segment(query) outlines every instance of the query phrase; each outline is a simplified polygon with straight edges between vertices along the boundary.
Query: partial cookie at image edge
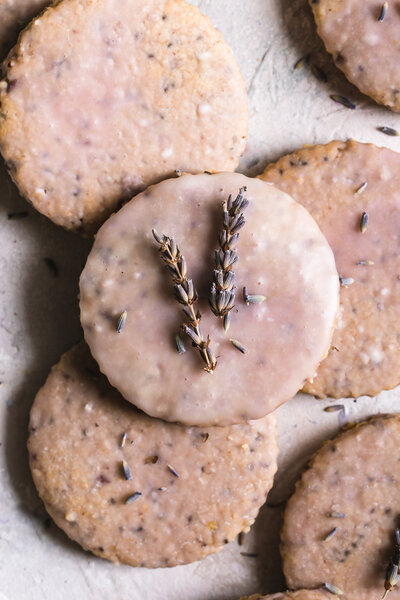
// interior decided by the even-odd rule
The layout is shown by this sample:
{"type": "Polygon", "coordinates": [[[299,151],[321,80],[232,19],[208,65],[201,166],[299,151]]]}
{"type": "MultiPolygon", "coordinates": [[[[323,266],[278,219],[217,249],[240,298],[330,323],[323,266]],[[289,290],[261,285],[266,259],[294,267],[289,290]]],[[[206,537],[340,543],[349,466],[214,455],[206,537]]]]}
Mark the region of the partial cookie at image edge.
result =
{"type": "Polygon", "coordinates": [[[383,390],[392,389],[400,383],[400,356],[397,350],[400,333],[400,279],[398,269],[398,246],[400,223],[400,155],[392,150],[350,140],[346,142],[334,141],[328,144],[304,147],[268,166],[261,178],[289,194],[307,209],[317,222],[332,247],[341,281],[340,311],[329,354],[321,364],[313,378],[306,383],[304,391],[320,397],[358,397],[364,395],[374,396],[383,390]]]}

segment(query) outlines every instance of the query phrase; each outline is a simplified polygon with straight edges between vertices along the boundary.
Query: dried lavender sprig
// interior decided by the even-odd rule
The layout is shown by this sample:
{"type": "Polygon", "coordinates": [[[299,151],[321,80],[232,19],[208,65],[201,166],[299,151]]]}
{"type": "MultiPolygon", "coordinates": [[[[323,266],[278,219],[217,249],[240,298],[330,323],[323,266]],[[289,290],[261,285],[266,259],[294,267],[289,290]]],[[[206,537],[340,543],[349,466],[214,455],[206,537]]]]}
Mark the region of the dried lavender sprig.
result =
{"type": "Polygon", "coordinates": [[[323,541],[326,542],[330,541],[336,534],[337,532],[337,527],[334,527],[333,529],[329,531],[327,535],[324,537],[323,541]]]}
{"type": "Polygon", "coordinates": [[[398,131],[393,128],[386,126],[379,126],[381,127],[377,127],[377,130],[387,135],[392,136],[399,136],[400,134],[398,131]]]}
{"type": "Polygon", "coordinates": [[[385,1],[382,6],[380,10],[380,15],[379,13],[378,21],[380,22],[384,21],[385,17],[387,16],[388,10],[388,3],[389,2],[385,1]]]}
{"type": "Polygon", "coordinates": [[[169,464],[168,463],[167,467],[170,472],[176,477],[179,478],[180,476],[179,474],[174,467],[169,464]]]}
{"type": "Polygon", "coordinates": [[[259,294],[248,294],[247,292],[247,288],[243,286],[243,299],[246,304],[247,305],[254,304],[258,304],[262,303],[267,299],[266,296],[259,294]]]}
{"type": "Polygon", "coordinates": [[[297,70],[301,68],[308,62],[310,58],[310,54],[306,54],[298,59],[294,65],[294,70],[297,70]]]}
{"type": "Polygon", "coordinates": [[[125,309],[120,315],[116,323],[116,332],[120,334],[125,324],[127,317],[127,312],[125,309]]]}
{"type": "Polygon", "coordinates": [[[372,266],[374,265],[374,261],[370,260],[361,260],[357,262],[357,266],[372,266]]]}
{"type": "Polygon", "coordinates": [[[328,582],[324,582],[322,585],[323,589],[324,589],[330,593],[337,596],[342,596],[344,592],[339,588],[333,584],[332,584],[328,582]]]}
{"type": "Polygon", "coordinates": [[[183,341],[179,335],[177,333],[175,336],[175,340],[176,348],[178,352],[180,355],[185,353],[186,351],[186,349],[183,341]]]}
{"type": "Polygon", "coordinates": [[[122,472],[126,480],[131,480],[132,478],[131,471],[129,466],[127,462],[123,460],[121,464],[122,472]]]}
{"type": "Polygon", "coordinates": [[[334,94],[330,95],[330,97],[333,101],[349,109],[355,110],[357,108],[355,104],[346,97],[338,94],[334,94]]]}
{"type": "Polygon", "coordinates": [[[348,286],[353,284],[354,282],[354,278],[350,277],[343,277],[339,275],[339,277],[340,285],[343,287],[348,287],[348,286]]]}
{"type": "Polygon", "coordinates": [[[239,232],[243,227],[245,223],[243,212],[250,202],[243,196],[247,188],[241,187],[235,201],[230,194],[223,215],[223,229],[219,233],[218,239],[220,248],[215,253],[215,261],[216,267],[214,274],[209,301],[212,312],[218,317],[225,319],[224,327],[227,331],[229,324],[225,318],[234,306],[235,296],[235,275],[232,269],[238,260],[238,255],[237,251],[234,247],[239,238],[239,232]]]}
{"type": "Polygon", "coordinates": [[[187,278],[187,265],[185,259],[181,254],[179,249],[174,239],[164,235],[159,236],[154,229],[152,232],[155,240],[159,245],[160,256],[165,263],[168,271],[173,278],[175,295],[178,302],[183,305],[183,311],[189,322],[182,324],[182,329],[190,338],[194,346],[198,349],[202,359],[207,366],[203,369],[209,373],[213,373],[217,365],[217,361],[209,345],[210,341],[209,336],[205,340],[199,326],[201,315],[199,311],[195,309],[195,304],[198,298],[198,295],[192,280],[187,278]]]}
{"type": "Polygon", "coordinates": [[[367,188],[369,182],[365,181],[355,190],[355,194],[359,195],[360,194],[367,188]]]}
{"type": "Polygon", "coordinates": [[[389,563],[386,571],[384,587],[385,587],[385,591],[383,595],[382,600],[384,600],[388,594],[396,589],[400,580],[400,529],[396,527],[395,534],[395,545],[394,552],[390,559],[390,563],[389,563]]]}
{"type": "Polygon", "coordinates": [[[369,218],[368,213],[364,211],[361,216],[360,223],[360,229],[361,233],[365,233],[367,230],[369,218]]]}

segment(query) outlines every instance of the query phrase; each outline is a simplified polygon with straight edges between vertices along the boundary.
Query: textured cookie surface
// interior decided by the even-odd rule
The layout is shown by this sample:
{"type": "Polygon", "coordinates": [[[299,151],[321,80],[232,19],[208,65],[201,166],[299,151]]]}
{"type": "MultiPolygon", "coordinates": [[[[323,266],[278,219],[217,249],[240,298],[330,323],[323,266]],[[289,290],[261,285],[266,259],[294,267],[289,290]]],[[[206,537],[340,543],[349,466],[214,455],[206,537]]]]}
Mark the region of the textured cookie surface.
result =
{"type": "Polygon", "coordinates": [[[382,13],[383,2],[372,0],[310,0],[316,21],[318,32],[324,42],[326,49],[332,54],[336,64],[345,74],[347,78],[363,92],[371,97],[377,102],[385,105],[395,111],[400,111],[400,13],[396,2],[388,2],[389,9],[383,20],[379,20],[382,13]]]}
{"type": "Polygon", "coordinates": [[[176,169],[189,172],[235,170],[242,152],[247,129],[247,98],[243,80],[231,50],[209,20],[195,8],[182,0],[68,0],[50,8],[25,31],[5,65],[5,77],[1,84],[0,147],[11,173],[21,192],[41,212],[65,228],[91,233],[125,200],[141,189],[172,174],[176,169]]]}
{"type": "Polygon", "coordinates": [[[86,340],[101,369],[123,396],[150,415],[190,425],[218,424],[226,425],[263,416],[294,395],[314,371],[329,347],[338,304],[338,279],[332,252],[313,219],[302,207],[280,191],[256,179],[230,173],[214,175],[188,175],[162,182],[138,196],[104,224],[97,236],[80,281],[81,301],[81,318],[86,340]],[[182,332],[187,351],[179,356],[173,338],[186,318],[174,296],[172,280],[161,261],[151,229],[174,238],[187,262],[188,277],[192,278],[200,296],[201,329],[204,336],[210,335],[212,349],[219,362],[213,374],[205,373],[200,356],[182,332]],[[215,267],[214,252],[218,244],[218,232],[222,227],[223,205],[231,193],[234,199],[243,185],[247,187],[246,196],[250,203],[245,212],[246,222],[237,245],[239,260],[234,266],[236,295],[229,331],[225,333],[221,320],[212,314],[207,300],[215,267]],[[248,293],[267,296],[265,302],[247,306],[243,299],[243,286],[248,293]],[[117,319],[124,310],[128,314],[121,334],[116,332],[117,319]],[[238,340],[247,351],[244,355],[231,344],[230,339],[238,340]]]}
{"type": "Polygon", "coordinates": [[[59,527],[86,549],[112,561],[149,567],[171,566],[194,561],[219,550],[242,530],[248,530],[272,485],[278,450],[277,446],[275,417],[271,415],[256,422],[225,428],[188,428],[150,418],[123,400],[98,372],[86,346],[82,344],[63,356],[36,397],[31,413],[29,447],[30,464],[35,483],[48,511],[59,527]],[[122,460],[128,465],[124,473],[122,460]]]}
{"type": "Polygon", "coordinates": [[[49,4],[49,0],[0,0],[0,61],[4,58],[7,53],[15,43],[18,35],[22,28],[27,25],[32,18],[36,16],[45,6],[49,4]]]}
{"type": "Polygon", "coordinates": [[[312,590],[303,589],[303,590],[281,592],[272,594],[265,595],[259,594],[254,594],[248,597],[241,597],[241,600],[331,600],[332,596],[328,593],[321,590],[312,589],[312,590]]]}
{"type": "Polygon", "coordinates": [[[400,275],[399,260],[400,238],[400,155],[390,150],[351,141],[305,148],[285,157],[267,168],[262,178],[276,185],[306,207],[316,220],[334,251],[338,272],[344,278],[354,279],[354,283],[341,288],[341,303],[337,328],[334,333],[331,350],[311,382],[306,384],[305,390],[320,397],[326,396],[341,397],[367,395],[374,395],[385,389],[391,389],[400,383],[400,354],[398,350],[400,335],[400,275]],[[361,219],[364,211],[368,216],[367,230],[361,234],[361,219]]]}
{"type": "MultiPolygon", "coordinates": [[[[285,509],[281,550],[287,583],[290,588],[317,587],[326,582],[336,586],[344,592],[344,598],[358,598],[367,600],[383,597],[386,566],[394,549],[394,531],[397,526],[400,510],[400,415],[378,417],[348,430],[335,439],[326,443],[313,458],[309,468],[303,475],[285,509]]],[[[400,598],[400,592],[393,592],[393,599],[400,598]]]]}

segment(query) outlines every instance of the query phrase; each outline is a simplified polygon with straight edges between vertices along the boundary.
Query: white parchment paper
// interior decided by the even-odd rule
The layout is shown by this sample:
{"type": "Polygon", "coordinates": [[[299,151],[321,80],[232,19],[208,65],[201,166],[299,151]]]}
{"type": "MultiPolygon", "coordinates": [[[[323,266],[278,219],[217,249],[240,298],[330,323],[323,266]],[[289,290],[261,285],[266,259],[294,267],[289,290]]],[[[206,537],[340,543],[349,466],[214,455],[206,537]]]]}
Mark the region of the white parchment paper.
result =
{"type": "MultiPolygon", "coordinates": [[[[276,483],[252,530],[241,547],[235,542],[227,546],[222,552],[199,563],[165,570],[151,570],[116,567],[81,550],[50,522],[34,488],[29,472],[26,447],[28,414],[34,395],[61,354],[81,338],[77,304],[78,278],[91,243],[63,231],[30,208],[19,196],[0,165],[0,528],[0,600],[199,600],[236,600],[241,594],[284,590],[279,555],[279,529],[283,506],[302,467],[315,449],[339,429],[337,413],[325,413],[322,408],[329,404],[301,394],[277,411],[279,421],[281,456],[276,483]],[[43,260],[50,257],[58,264],[59,274],[56,278],[43,260]],[[16,211],[28,211],[27,218],[10,220],[7,215],[16,211]],[[241,552],[256,553],[256,557],[241,556],[241,552]]],[[[306,0],[199,0],[192,2],[208,14],[232,46],[243,71],[250,101],[250,128],[248,146],[241,164],[241,171],[253,175],[260,173],[268,162],[304,144],[324,143],[336,138],[373,142],[400,151],[400,138],[390,138],[377,131],[378,126],[387,125],[400,130],[400,116],[378,106],[357,91],[334,66],[318,38],[306,0]],[[309,65],[293,71],[296,60],[310,52],[312,61],[327,73],[328,83],[321,82],[312,75],[309,65]],[[352,111],[335,104],[328,96],[333,93],[344,94],[357,104],[357,110],[352,111]]],[[[400,395],[398,389],[376,397],[345,401],[351,419],[357,420],[375,413],[400,412],[400,395]]],[[[0,0],[0,20],[8,1],[0,0]]]]}

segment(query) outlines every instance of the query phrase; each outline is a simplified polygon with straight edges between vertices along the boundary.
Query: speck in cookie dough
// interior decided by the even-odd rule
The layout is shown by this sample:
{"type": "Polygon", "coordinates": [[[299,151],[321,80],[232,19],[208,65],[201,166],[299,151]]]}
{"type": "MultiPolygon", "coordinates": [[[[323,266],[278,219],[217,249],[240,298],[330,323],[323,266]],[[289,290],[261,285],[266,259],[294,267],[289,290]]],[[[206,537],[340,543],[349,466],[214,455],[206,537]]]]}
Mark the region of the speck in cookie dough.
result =
{"type": "Polygon", "coordinates": [[[234,170],[244,149],[248,120],[247,97],[243,78],[230,48],[209,20],[195,7],[182,0],[69,0],[50,7],[26,29],[3,65],[4,77],[0,83],[0,148],[11,174],[21,193],[41,212],[58,224],[72,230],[90,234],[113,212],[140,190],[179,171],[190,172],[234,170]]]}
{"type": "Polygon", "coordinates": [[[84,343],[62,356],[36,397],[31,411],[28,442],[30,466],[35,484],[49,513],[60,528],[87,550],[114,562],[146,567],[169,567],[202,559],[209,554],[220,550],[240,533],[250,528],[272,485],[277,465],[277,434],[274,414],[253,422],[226,428],[189,428],[148,417],[124,400],[99,372],[84,343]]]}
{"type": "Polygon", "coordinates": [[[377,0],[310,0],[319,33],[329,53],[331,53],[336,64],[353,84],[376,101],[395,111],[400,112],[400,13],[397,1],[381,2],[377,0]]]}
{"type": "Polygon", "coordinates": [[[331,396],[336,398],[366,395],[373,396],[400,383],[400,272],[399,267],[400,245],[400,154],[369,144],[336,141],[329,144],[304,148],[284,157],[266,169],[261,178],[289,194],[312,214],[333,249],[341,283],[340,309],[331,349],[314,376],[305,386],[305,391],[320,397],[331,396]]]}
{"type": "MultiPolygon", "coordinates": [[[[284,572],[288,586],[292,589],[324,587],[333,591],[337,588],[347,600],[369,600],[382,598],[387,565],[392,554],[395,540],[394,531],[399,525],[400,503],[400,415],[386,415],[375,417],[349,429],[334,439],[325,443],[312,459],[308,469],[304,473],[285,509],[283,529],[281,535],[281,550],[284,572]],[[336,534],[327,541],[326,536],[335,526],[336,534]]],[[[389,598],[396,600],[400,597],[400,590],[392,591],[389,598]]]]}

